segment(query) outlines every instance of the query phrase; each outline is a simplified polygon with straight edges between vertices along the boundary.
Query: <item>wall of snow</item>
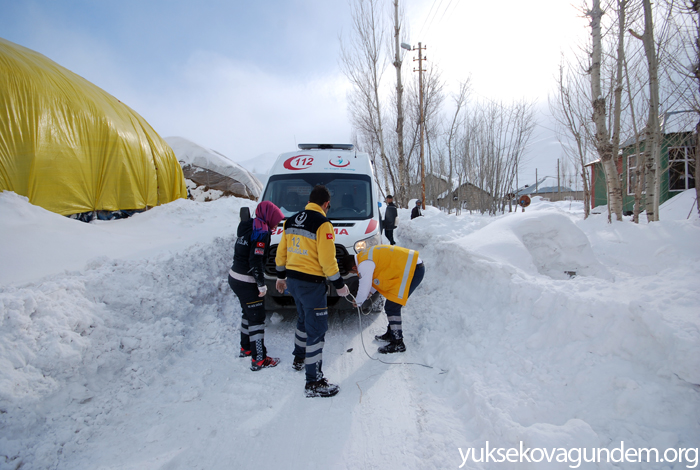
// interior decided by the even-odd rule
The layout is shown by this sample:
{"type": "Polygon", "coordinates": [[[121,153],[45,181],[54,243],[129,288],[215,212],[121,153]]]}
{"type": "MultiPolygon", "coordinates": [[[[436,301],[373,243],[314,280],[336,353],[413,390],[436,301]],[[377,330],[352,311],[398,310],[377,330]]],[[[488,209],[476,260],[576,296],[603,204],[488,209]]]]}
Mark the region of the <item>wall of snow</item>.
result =
{"type": "MultiPolygon", "coordinates": [[[[699,432],[697,404],[700,387],[700,320],[697,313],[700,297],[695,280],[700,279],[698,238],[700,226],[696,221],[666,222],[641,226],[630,223],[608,225],[603,216],[585,221],[561,209],[562,205],[543,204],[521,213],[505,214],[481,229],[474,218],[471,225],[429,207],[424,217],[402,224],[398,234],[401,244],[417,248],[428,267],[421,294],[410,301],[404,316],[409,343],[420,351],[417,362],[448,368],[447,379],[432,386],[436,393],[449,398],[471,437],[473,447],[512,446],[522,440],[527,446],[552,446],[555,441],[572,446],[605,447],[612,442],[624,441],[631,446],[696,446],[699,432]],[[461,238],[449,229],[459,225],[461,238]],[[563,271],[577,271],[571,280],[563,271]],[[635,262],[645,266],[643,270],[634,267],[635,262]]],[[[400,213],[404,221],[409,218],[407,209],[400,213]]],[[[533,464],[522,468],[541,468],[533,464]]]]}
{"type": "Polygon", "coordinates": [[[51,429],[50,421],[68,419],[61,411],[73,403],[81,403],[80,413],[69,418],[81,430],[107,421],[105,404],[121,400],[124,404],[163,372],[152,364],[167,364],[169,357],[181,355],[203,342],[222,341],[237,342],[236,320],[232,317],[239,309],[226,281],[234,238],[216,238],[212,243],[194,247],[171,257],[163,255],[148,261],[117,261],[104,258],[91,261],[82,276],[58,275],[37,285],[18,288],[11,287],[0,290],[0,408],[5,424],[0,444],[4,455],[32,455],[35,462],[54,461],[57,449],[67,439],[54,434],[62,429],[51,429]],[[32,435],[44,434],[44,443],[33,441],[32,435]]]}

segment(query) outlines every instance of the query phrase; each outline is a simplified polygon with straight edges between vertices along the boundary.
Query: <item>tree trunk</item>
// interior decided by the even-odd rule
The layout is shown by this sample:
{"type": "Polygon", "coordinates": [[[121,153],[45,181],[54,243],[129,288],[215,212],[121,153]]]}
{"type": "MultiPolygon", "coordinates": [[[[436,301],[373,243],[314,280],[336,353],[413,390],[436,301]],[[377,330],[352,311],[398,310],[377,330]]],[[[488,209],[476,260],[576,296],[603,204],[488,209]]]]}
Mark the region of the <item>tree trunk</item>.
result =
{"type": "MultiPolygon", "coordinates": [[[[618,0],[618,41],[616,63],[614,96],[613,99],[613,121],[612,152],[613,158],[616,159],[619,153],[620,133],[621,109],[623,85],[623,68],[625,57],[624,43],[626,22],[626,8],[627,0],[618,0]]],[[[620,189],[620,199],[619,203],[622,207],[623,190],[623,186],[620,189]]],[[[618,174],[618,183],[620,183],[620,179],[618,174]]]]}
{"type": "Polygon", "coordinates": [[[590,214],[591,208],[590,194],[590,190],[588,184],[588,180],[586,172],[586,167],[582,165],[581,169],[582,173],[581,175],[583,183],[584,212],[584,219],[588,218],[590,214]]]}
{"type": "Polygon", "coordinates": [[[601,160],[605,175],[607,188],[608,202],[610,208],[609,221],[613,212],[618,221],[622,221],[622,192],[613,149],[606,123],[606,101],[602,94],[601,83],[602,42],[601,25],[602,11],[600,7],[600,0],[593,0],[593,8],[589,13],[591,20],[593,53],[592,51],[591,83],[593,114],[592,118],[596,128],[595,137],[596,141],[595,145],[601,160]]]}
{"type": "Polygon", "coordinates": [[[659,191],[660,165],[659,167],[660,153],[659,98],[658,64],[654,39],[652,10],[650,0],[643,0],[645,24],[645,30],[642,38],[648,65],[649,81],[649,114],[646,129],[645,155],[646,183],[646,196],[645,205],[648,222],[658,221],[659,191]]]}
{"type": "Polygon", "coordinates": [[[462,109],[466,102],[468,87],[468,82],[464,82],[460,84],[460,91],[455,101],[456,107],[448,135],[447,145],[449,170],[448,177],[448,187],[447,204],[448,214],[450,213],[454,205],[453,204],[452,189],[453,169],[456,158],[455,152],[456,148],[455,141],[457,137],[458,130],[462,123],[460,116],[462,109]]]}
{"type": "Polygon", "coordinates": [[[399,0],[394,0],[394,33],[395,59],[393,64],[396,70],[396,90],[397,122],[396,128],[397,140],[398,178],[399,182],[396,199],[400,207],[408,207],[408,200],[406,197],[406,193],[408,186],[408,173],[404,153],[404,127],[403,104],[403,94],[402,75],[401,71],[402,67],[400,40],[399,7],[399,0]]]}

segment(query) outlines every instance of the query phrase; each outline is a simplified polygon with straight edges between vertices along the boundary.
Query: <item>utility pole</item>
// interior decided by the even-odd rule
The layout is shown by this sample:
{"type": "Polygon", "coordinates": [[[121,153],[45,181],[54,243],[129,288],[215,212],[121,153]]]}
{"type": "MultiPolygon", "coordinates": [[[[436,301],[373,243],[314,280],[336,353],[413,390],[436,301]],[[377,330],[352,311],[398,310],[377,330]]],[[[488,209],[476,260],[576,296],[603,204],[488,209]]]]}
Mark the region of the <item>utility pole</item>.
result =
{"type": "MultiPolygon", "coordinates": [[[[422,209],[425,210],[425,174],[424,151],[424,117],[423,94],[423,83],[422,74],[424,71],[422,65],[422,61],[428,59],[422,56],[422,51],[427,48],[423,47],[420,41],[417,48],[419,55],[418,59],[413,59],[414,61],[418,60],[419,63],[417,71],[414,67],[414,72],[419,71],[419,95],[420,117],[420,149],[421,171],[422,193],[422,209]]],[[[412,49],[416,51],[416,48],[412,49]]]]}
{"type": "Polygon", "coordinates": [[[560,159],[558,159],[557,162],[557,174],[558,194],[558,200],[561,200],[561,190],[560,171],[560,159]]]}

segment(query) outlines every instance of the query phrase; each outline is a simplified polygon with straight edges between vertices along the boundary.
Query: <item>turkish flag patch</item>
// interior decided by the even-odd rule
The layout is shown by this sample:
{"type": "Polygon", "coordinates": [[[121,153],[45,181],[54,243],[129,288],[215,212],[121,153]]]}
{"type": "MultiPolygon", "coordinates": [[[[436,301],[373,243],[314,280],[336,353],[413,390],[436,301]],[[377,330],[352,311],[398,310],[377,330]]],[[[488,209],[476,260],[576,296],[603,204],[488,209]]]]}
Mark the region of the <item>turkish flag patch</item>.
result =
{"type": "Polygon", "coordinates": [[[261,248],[265,248],[265,243],[263,242],[258,242],[257,245],[257,247],[261,248]]]}
{"type": "Polygon", "coordinates": [[[333,234],[331,233],[327,233],[327,239],[328,239],[332,240],[333,238],[333,234]]]}

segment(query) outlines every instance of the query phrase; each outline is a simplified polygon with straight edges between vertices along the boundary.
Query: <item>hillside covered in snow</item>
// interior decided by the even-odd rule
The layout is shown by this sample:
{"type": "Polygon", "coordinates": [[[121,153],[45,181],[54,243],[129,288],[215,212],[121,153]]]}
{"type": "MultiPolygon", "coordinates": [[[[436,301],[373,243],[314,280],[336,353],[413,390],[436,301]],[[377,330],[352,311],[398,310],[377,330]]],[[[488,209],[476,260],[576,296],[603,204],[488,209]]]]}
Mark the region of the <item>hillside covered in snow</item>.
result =
{"type": "Polygon", "coordinates": [[[424,216],[411,221],[408,210],[400,210],[401,223],[395,233],[398,244],[419,250],[427,275],[403,312],[406,353],[379,357],[373,335],[385,331],[385,315],[332,312],[324,352],[324,374],[342,390],[332,399],[305,399],[303,374],[291,370],[295,313],[281,311],[267,316],[266,343],[271,355],[282,357],[279,367],[251,373],[248,361],[238,358],[240,306],[226,283],[240,207],[252,201],[229,197],[206,203],[182,199],[126,219],[81,224],[29,204],[26,199],[5,191],[0,199],[0,469],[259,469],[630,468],[676,469],[697,468],[700,437],[700,224],[695,211],[686,219],[694,196],[689,192],[669,201],[657,223],[637,225],[627,221],[608,225],[605,214],[584,219],[578,204],[535,201],[527,210],[491,217],[475,214],[449,215],[429,207],[424,216]],[[622,444],[624,450],[654,447],[665,462],[636,463],[629,453],[624,461],[614,460],[622,444]],[[533,448],[516,463],[497,463],[500,454],[483,455],[489,449],[533,448]],[[607,449],[600,462],[586,462],[572,449],[607,449]]]}

